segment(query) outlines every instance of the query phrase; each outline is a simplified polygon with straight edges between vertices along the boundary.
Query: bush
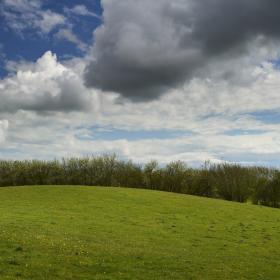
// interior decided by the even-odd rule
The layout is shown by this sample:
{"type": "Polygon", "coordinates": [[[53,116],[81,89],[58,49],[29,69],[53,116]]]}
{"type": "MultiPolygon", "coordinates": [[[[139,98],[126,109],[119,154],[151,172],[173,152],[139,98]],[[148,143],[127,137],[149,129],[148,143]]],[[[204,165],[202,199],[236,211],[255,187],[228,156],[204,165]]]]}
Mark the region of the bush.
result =
{"type": "Polygon", "coordinates": [[[272,177],[268,178],[262,177],[264,178],[261,178],[256,186],[253,197],[253,203],[267,206],[271,207],[278,208],[280,207],[280,172],[278,171],[274,171],[272,175],[272,177]]]}
{"type": "Polygon", "coordinates": [[[250,172],[248,168],[237,165],[223,164],[219,164],[211,167],[211,171],[213,183],[216,189],[218,196],[226,200],[233,201],[242,202],[246,202],[250,196],[250,191],[252,187],[250,177],[250,172]]]}

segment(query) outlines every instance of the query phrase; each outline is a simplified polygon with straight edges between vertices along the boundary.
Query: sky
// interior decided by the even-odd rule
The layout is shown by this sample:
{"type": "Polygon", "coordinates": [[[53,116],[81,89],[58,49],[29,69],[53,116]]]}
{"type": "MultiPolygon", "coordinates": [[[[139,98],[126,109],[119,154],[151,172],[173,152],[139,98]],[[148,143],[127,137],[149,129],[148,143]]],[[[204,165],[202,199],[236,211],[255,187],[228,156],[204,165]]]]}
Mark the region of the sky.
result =
{"type": "Polygon", "coordinates": [[[250,165],[280,166],[280,0],[159,0],[155,1],[145,0],[70,0],[0,0],[0,159],[59,159],[63,157],[76,157],[115,153],[120,159],[130,159],[139,163],[145,163],[152,159],[164,164],[179,159],[192,166],[200,166],[204,161],[219,162],[231,162],[250,165]]]}

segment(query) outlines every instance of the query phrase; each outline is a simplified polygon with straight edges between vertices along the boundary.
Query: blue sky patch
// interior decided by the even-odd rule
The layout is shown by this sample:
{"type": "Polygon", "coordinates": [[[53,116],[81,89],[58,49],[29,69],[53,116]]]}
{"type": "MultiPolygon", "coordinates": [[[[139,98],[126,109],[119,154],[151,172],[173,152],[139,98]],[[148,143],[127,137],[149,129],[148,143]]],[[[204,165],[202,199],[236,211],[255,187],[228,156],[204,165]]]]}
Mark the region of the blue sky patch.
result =
{"type": "Polygon", "coordinates": [[[249,135],[258,135],[263,134],[267,131],[261,130],[256,130],[252,129],[248,130],[238,129],[232,129],[234,130],[229,130],[224,133],[225,135],[232,136],[249,135]]]}
{"type": "Polygon", "coordinates": [[[86,136],[77,135],[77,138],[81,140],[99,140],[112,141],[125,139],[129,141],[134,141],[148,139],[158,139],[162,140],[167,139],[175,139],[180,137],[193,135],[190,131],[168,130],[143,130],[131,131],[119,129],[107,129],[95,127],[91,129],[89,134],[86,136]]]}
{"type": "Polygon", "coordinates": [[[280,122],[280,112],[272,111],[262,111],[258,112],[250,113],[249,116],[250,116],[257,120],[267,124],[279,124],[280,122]]]}

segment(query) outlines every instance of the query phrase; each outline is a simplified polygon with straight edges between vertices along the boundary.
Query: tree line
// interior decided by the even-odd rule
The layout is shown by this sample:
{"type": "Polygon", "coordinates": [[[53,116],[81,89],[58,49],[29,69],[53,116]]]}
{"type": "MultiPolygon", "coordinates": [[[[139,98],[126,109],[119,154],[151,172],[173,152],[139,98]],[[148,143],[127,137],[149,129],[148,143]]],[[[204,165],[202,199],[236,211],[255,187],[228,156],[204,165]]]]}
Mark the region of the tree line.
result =
{"type": "Polygon", "coordinates": [[[7,160],[0,160],[0,187],[12,186],[35,185],[75,185],[98,186],[111,186],[120,187],[141,188],[187,194],[238,202],[242,203],[249,202],[259,205],[263,205],[276,208],[280,208],[280,171],[272,168],[258,167],[250,167],[226,163],[216,164],[206,163],[200,168],[196,168],[188,167],[183,161],[178,161],[172,162],[164,166],[160,166],[157,161],[151,161],[144,165],[137,164],[130,161],[119,160],[116,156],[112,155],[81,158],[73,158],[58,160],[47,161],[33,160],[17,161],[7,160]]]}

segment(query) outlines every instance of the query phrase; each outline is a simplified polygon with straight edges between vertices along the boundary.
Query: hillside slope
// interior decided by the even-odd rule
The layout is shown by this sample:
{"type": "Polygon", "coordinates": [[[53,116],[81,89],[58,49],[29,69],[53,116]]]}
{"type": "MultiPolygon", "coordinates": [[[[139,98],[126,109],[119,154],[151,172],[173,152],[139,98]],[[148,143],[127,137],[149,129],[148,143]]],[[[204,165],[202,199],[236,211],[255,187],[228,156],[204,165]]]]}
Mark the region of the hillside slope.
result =
{"type": "Polygon", "coordinates": [[[77,280],[96,279],[212,279],[255,279],[266,280],[279,279],[280,271],[280,210],[176,194],[132,189],[63,186],[65,187],[32,187],[0,188],[0,279],[53,279],[73,279],[77,280]]]}

